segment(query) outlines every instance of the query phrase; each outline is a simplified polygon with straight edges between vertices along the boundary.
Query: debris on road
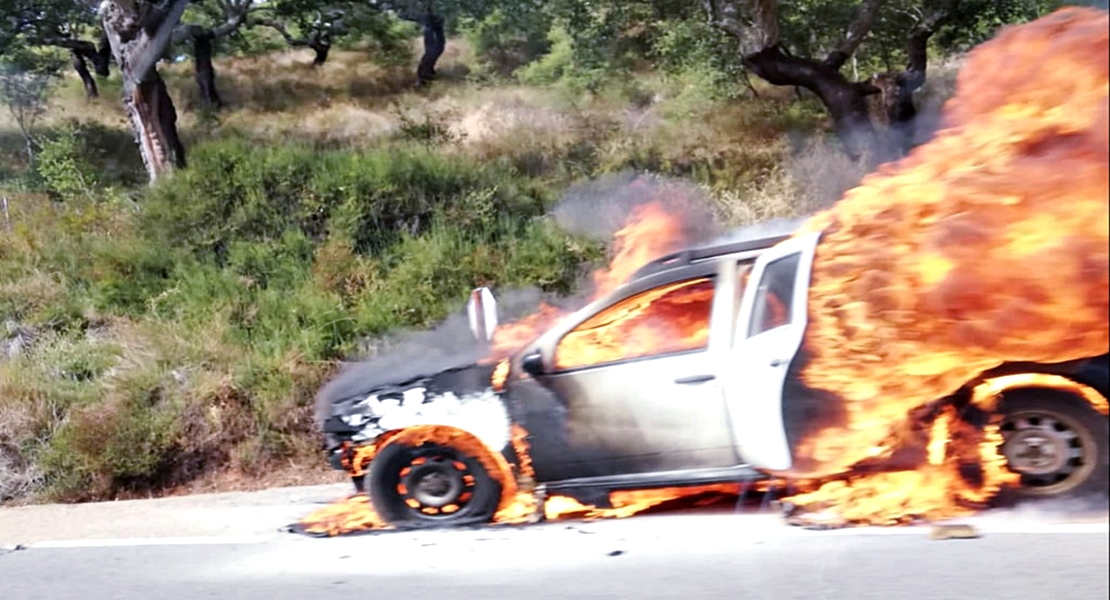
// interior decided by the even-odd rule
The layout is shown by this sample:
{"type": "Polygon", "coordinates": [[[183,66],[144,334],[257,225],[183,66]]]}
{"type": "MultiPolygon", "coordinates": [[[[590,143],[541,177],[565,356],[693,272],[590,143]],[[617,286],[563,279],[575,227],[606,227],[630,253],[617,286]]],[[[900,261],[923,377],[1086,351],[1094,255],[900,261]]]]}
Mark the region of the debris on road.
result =
{"type": "Polygon", "coordinates": [[[974,526],[963,524],[939,524],[932,526],[927,537],[932,540],[963,539],[972,539],[981,537],[980,533],[974,526]]]}
{"type": "Polygon", "coordinates": [[[0,555],[18,551],[25,550],[26,546],[19,544],[7,544],[5,545],[0,545],[0,555]]]}

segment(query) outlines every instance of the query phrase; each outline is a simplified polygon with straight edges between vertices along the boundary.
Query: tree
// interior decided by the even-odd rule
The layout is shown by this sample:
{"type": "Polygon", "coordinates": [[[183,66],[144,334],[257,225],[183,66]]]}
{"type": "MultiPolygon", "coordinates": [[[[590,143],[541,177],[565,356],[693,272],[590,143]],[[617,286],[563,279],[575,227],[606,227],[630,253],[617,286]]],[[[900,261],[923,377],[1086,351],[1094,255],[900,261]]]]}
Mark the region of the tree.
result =
{"type": "Polygon", "coordinates": [[[163,80],[157,71],[156,64],[166,51],[172,36],[189,0],[168,0],[160,6],[148,0],[104,0],[100,5],[100,16],[115,59],[120,68],[124,87],[124,103],[151,182],[175,167],[184,167],[186,163],[185,150],[178,135],[176,123],[176,111],[163,80]]]}
{"type": "Polygon", "coordinates": [[[27,157],[29,162],[34,162],[36,141],[33,132],[37,120],[46,112],[48,96],[59,74],[61,64],[49,56],[45,56],[29,51],[25,46],[17,49],[9,49],[0,60],[0,99],[6,106],[24,138],[27,157]]]}
{"type": "Polygon", "coordinates": [[[202,102],[210,108],[223,108],[223,101],[218,92],[215,79],[215,69],[213,63],[213,45],[217,40],[234,34],[248,23],[248,14],[260,6],[253,0],[209,0],[193,3],[196,8],[195,14],[186,13],[184,20],[188,21],[178,25],[174,32],[173,43],[178,44],[191,40],[193,47],[194,74],[202,102]]]}
{"type": "Polygon", "coordinates": [[[111,51],[105,37],[97,34],[98,26],[95,9],[71,0],[8,0],[0,10],[0,54],[6,54],[21,46],[54,47],[64,49],[70,53],[73,67],[82,80],[86,95],[91,98],[98,96],[99,92],[96,82],[88,68],[90,61],[96,74],[102,77],[108,76],[111,51]],[[92,42],[88,38],[99,40],[99,45],[92,42]]]}
{"type": "Polygon", "coordinates": [[[849,153],[856,156],[877,152],[881,155],[902,150],[909,139],[916,110],[913,101],[913,93],[925,83],[928,52],[932,38],[940,33],[949,48],[985,37],[1002,23],[1034,18],[1053,7],[1055,3],[1035,0],[862,0],[854,3],[843,0],[811,0],[807,2],[781,3],[774,0],[704,0],[710,22],[734,38],[743,64],[754,74],[772,84],[801,87],[815,94],[831,115],[837,133],[849,153]],[[875,56],[889,65],[893,57],[902,60],[905,67],[858,80],[851,79],[841,71],[869,40],[878,41],[875,56]],[[880,145],[866,98],[878,94],[892,130],[899,134],[885,149],[880,145]],[[901,39],[901,49],[891,48],[890,40],[901,39]]]}
{"type": "Polygon", "coordinates": [[[276,0],[265,7],[264,11],[260,11],[261,16],[252,19],[252,23],[270,27],[279,33],[291,47],[309,47],[314,53],[313,66],[319,66],[325,63],[333,44],[337,39],[351,34],[350,21],[357,21],[373,8],[366,3],[343,0],[338,1],[316,0],[276,0]]]}

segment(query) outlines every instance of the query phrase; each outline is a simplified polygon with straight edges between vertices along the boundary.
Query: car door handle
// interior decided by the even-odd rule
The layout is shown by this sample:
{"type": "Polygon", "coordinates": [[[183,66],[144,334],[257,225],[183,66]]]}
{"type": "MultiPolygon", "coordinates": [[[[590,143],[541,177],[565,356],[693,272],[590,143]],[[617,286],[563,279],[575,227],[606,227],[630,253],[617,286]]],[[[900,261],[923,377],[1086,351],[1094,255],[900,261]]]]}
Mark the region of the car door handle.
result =
{"type": "Polygon", "coordinates": [[[770,361],[770,366],[775,368],[780,367],[788,363],[787,359],[774,359],[770,361]]]}
{"type": "Polygon", "coordinates": [[[703,375],[698,375],[679,378],[675,379],[675,384],[685,384],[683,385],[702,383],[715,379],[715,375],[707,374],[703,375]]]}

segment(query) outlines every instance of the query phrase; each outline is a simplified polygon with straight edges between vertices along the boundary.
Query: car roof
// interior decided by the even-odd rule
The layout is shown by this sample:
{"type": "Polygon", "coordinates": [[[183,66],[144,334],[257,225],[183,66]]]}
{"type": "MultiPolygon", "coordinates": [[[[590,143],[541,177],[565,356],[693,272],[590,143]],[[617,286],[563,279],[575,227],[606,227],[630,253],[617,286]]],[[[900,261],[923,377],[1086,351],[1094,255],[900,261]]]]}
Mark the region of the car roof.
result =
{"type": "Polygon", "coordinates": [[[689,248],[663,256],[648,263],[635,272],[629,281],[634,281],[663,272],[682,268],[714,258],[744,252],[766,249],[788,239],[790,235],[783,235],[736,242],[689,248]]]}

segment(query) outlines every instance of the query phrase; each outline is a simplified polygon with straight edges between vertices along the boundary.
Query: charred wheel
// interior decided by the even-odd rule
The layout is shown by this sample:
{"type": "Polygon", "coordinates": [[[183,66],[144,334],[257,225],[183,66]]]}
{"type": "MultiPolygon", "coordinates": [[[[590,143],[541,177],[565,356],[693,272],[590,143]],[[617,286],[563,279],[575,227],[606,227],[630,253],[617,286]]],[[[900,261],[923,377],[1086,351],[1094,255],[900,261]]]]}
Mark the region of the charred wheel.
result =
{"type": "Polygon", "coordinates": [[[433,526],[438,524],[485,523],[492,518],[499,503],[501,492],[500,485],[492,479],[477,459],[449,446],[427,444],[417,447],[394,443],[382,449],[372,462],[366,480],[366,487],[375,508],[384,519],[394,526],[433,526]]]}
{"type": "Polygon", "coordinates": [[[1096,411],[1084,399],[1067,392],[1045,388],[1026,388],[1004,392],[1002,406],[1004,417],[1001,430],[1004,439],[1002,450],[1010,469],[1021,474],[1020,495],[1027,497],[1054,497],[1106,491],[1110,467],[1108,444],[1110,436],[1107,418],[1096,411]]]}

